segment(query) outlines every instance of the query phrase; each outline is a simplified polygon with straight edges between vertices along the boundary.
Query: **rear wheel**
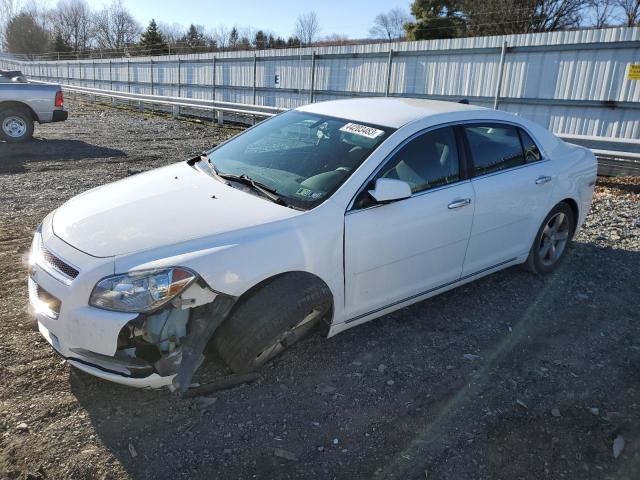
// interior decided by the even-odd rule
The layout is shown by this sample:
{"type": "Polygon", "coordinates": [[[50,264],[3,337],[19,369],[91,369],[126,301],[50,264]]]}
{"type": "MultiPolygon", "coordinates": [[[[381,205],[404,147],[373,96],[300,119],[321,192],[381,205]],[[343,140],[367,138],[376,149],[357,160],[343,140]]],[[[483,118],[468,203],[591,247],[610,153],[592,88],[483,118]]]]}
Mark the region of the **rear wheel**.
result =
{"type": "Polygon", "coordinates": [[[9,142],[18,142],[28,140],[33,136],[34,124],[31,113],[25,109],[19,108],[12,108],[0,111],[0,137],[9,142]]]}
{"type": "Polygon", "coordinates": [[[332,306],[332,298],[329,290],[324,284],[310,275],[297,272],[279,277],[260,288],[235,308],[219,328],[214,337],[214,345],[222,358],[237,374],[255,370],[275,357],[309,333],[318,323],[330,313],[332,306]]]}
{"type": "Polygon", "coordinates": [[[573,236],[575,228],[575,224],[574,213],[567,203],[561,202],[552,209],[543,222],[537,234],[527,260],[527,265],[529,269],[535,273],[542,275],[550,273],[557,268],[565,256],[570,242],[573,236]]]}

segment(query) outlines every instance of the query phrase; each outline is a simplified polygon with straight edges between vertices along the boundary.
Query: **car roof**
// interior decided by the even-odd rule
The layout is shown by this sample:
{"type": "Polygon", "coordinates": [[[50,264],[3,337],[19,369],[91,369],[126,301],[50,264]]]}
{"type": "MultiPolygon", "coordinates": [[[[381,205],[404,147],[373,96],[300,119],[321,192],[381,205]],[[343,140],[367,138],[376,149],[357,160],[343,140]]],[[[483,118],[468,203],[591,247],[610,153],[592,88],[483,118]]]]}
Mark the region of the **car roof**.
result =
{"type": "Polygon", "coordinates": [[[413,121],[436,115],[454,112],[488,110],[482,107],[463,104],[456,102],[411,98],[368,97],[363,98],[335,100],[316,103],[297,108],[297,110],[340,118],[352,121],[365,123],[394,128],[398,128],[413,121]]]}

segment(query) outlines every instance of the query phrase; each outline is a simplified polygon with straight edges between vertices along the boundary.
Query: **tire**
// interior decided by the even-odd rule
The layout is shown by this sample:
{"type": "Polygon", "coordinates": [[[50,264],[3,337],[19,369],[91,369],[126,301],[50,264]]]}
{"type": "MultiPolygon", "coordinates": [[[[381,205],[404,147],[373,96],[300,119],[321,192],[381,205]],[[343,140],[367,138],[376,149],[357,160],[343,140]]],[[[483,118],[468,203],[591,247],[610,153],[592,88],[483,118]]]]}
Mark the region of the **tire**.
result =
{"type": "Polygon", "coordinates": [[[34,130],[34,122],[31,112],[23,108],[13,107],[0,111],[0,138],[8,142],[18,142],[25,141],[32,138],[34,130]]]}
{"type": "Polygon", "coordinates": [[[213,342],[220,356],[235,373],[244,373],[256,370],[309,333],[331,310],[333,301],[329,289],[320,281],[308,274],[296,272],[278,277],[250,294],[249,298],[240,301],[220,327],[214,336],[213,342]]]}
{"type": "Polygon", "coordinates": [[[566,255],[567,251],[575,230],[575,217],[573,211],[569,205],[564,202],[561,202],[553,208],[545,218],[537,233],[528,257],[526,263],[527,268],[531,271],[539,275],[545,275],[551,273],[559,266],[566,255]]]}

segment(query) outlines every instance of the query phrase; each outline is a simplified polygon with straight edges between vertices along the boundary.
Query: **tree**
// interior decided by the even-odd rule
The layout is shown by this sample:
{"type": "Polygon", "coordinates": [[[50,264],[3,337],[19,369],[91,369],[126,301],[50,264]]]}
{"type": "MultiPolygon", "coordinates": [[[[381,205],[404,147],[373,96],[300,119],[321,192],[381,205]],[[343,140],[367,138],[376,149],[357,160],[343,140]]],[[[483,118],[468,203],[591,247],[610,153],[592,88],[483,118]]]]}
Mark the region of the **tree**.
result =
{"type": "Polygon", "coordinates": [[[9,52],[21,54],[37,54],[46,52],[49,41],[49,33],[38,24],[32,15],[23,12],[12,18],[8,23],[6,29],[6,45],[9,52]]]}
{"type": "Polygon", "coordinates": [[[449,38],[461,36],[465,31],[466,27],[466,23],[459,10],[460,0],[414,0],[411,6],[411,13],[416,18],[416,22],[409,22],[404,25],[405,30],[409,39],[414,40],[426,39],[449,38]]]}
{"type": "Polygon", "coordinates": [[[127,9],[122,4],[121,0],[114,0],[110,7],[106,7],[94,15],[94,27],[96,44],[98,48],[119,50],[124,48],[128,44],[136,42],[140,34],[140,26],[127,9]]]}
{"type": "Polygon", "coordinates": [[[347,44],[349,39],[348,36],[336,33],[331,33],[333,34],[328,35],[324,38],[322,42],[331,45],[343,45],[347,44]]]}
{"type": "Polygon", "coordinates": [[[286,44],[287,47],[292,48],[296,47],[300,47],[301,45],[300,39],[296,36],[290,36],[287,41],[286,44]]]}
{"type": "Polygon", "coordinates": [[[640,0],[617,0],[616,5],[621,9],[623,16],[623,20],[626,26],[632,27],[640,25],[640,0]]]}
{"type": "Polygon", "coordinates": [[[212,36],[216,43],[218,48],[225,49],[229,46],[230,31],[228,28],[221,24],[214,30],[212,36]]]}
{"type": "Polygon", "coordinates": [[[588,0],[587,5],[589,12],[587,16],[592,18],[592,26],[596,28],[602,28],[611,24],[613,11],[615,7],[614,0],[588,0]]]}
{"type": "Polygon", "coordinates": [[[170,24],[163,22],[157,22],[158,29],[163,36],[165,40],[168,44],[177,44],[184,35],[184,26],[177,22],[170,24]]]}
{"type": "Polygon", "coordinates": [[[582,14],[589,0],[484,0],[480,2],[473,0],[414,0],[410,9],[417,21],[406,25],[406,29],[410,39],[448,38],[466,35],[471,36],[528,33],[552,31],[578,27],[582,21],[582,14]]]}
{"type": "Polygon", "coordinates": [[[236,47],[237,48],[241,50],[248,50],[251,46],[251,42],[248,35],[243,35],[239,40],[236,47]]]}
{"type": "Polygon", "coordinates": [[[234,26],[231,31],[229,35],[229,45],[231,48],[235,48],[238,46],[239,40],[239,34],[238,30],[236,26],[234,26]]]}
{"type": "Polygon", "coordinates": [[[186,34],[182,37],[180,41],[190,49],[194,53],[206,50],[207,41],[203,32],[202,33],[203,27],[199,27],[191,24],[186,34]]]}
{"type": "Polygon", "coordinates": [[[385,38],[390,41],[403,38],[405,33],[404,25],[410,22],[410,18],[401,8],[394,8],[388,12],[378,14],[374,19],[374,25],[369,31],[372,36],[378,38],[385,38]]]}
{"type": "Polygon", "coordinates": [[[18,4],[17,0],[0,0],[0,46],[3,50],[5,47],[5,38],[6,28],[10,20],[16,15],[18,8],[18,4]]]}
{"type": "MultiPolygon", "coordinates": [[[[585,5],[585,0],[537,0],[533,2],[535,5],[531,19],[532,27],[531,32],[542,32],[559,30],[579,27],[582,22],[582,15],[585,5]]],[[[522,32],[512,32],[516,34],[522,32]]]]}
{"type": "Polygon", "coordinates": [[[152,19],[147,28],[141,36],[139,44],[143,54],[152,55],[160,55],[168,53],[168,47],[164,37],[159,30],[154,18],[152,19]]]}
{"type": "Polygon", "coordinates": [[[71,46],[74,52],[79,53],[87,50],[90,46],[93,35],[92,26],[92,15],[88,4],[83,0],[60,0],[57,5],[55,10],[52,15],[55,29],[60,32],[67,44],[71,46]]]}
{"type": "Polygon", "coordinates": [[[317,37],[320,29],[318,18],[315,10],[298,16],[295,28],[295,35],[303,45],[311,45],[317,37]]]}
{"type": "Polygon", "coordinates": [[[268,38],[262,30],[258,30],[255,35],[253,44],[256,49],[262,50],[267,48],[268,44],[268,38]]]}
{"type": "Polygon", "coordinates": [[[61,53],[68,53],[73,50],[66,42],[63,37],[60,31],[56,31],[52,44],[52,48],[54,52],[61,53]]]}
{"type": "Polygon", "coordinates": [[[286,46],[286,42],[283,38],[279,36],[275,38],[274,39],[273,35],[269,35],[269,48],[282,48],[286,46]]]}

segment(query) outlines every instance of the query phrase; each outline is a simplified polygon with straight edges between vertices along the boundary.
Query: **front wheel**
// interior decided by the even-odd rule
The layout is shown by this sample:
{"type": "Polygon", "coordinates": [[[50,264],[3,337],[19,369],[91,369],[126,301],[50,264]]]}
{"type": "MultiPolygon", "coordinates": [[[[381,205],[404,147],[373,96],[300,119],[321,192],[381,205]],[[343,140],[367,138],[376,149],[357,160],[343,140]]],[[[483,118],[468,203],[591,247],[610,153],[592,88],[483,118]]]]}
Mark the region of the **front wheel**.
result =
{"type": "Polygon", "coordinates": [[[331,293],[324,284],[310,275],[299,272],[295,272],[279,277],[252,293],[250,297],[244,300],[233,310],[214,335],[214,345],[222,358],[235,373],[243,373],[255,370],[263,365],[309,333],[323,318],[327,317],[333,306],[331,293]]]}
{"type": "Polygon", "coordinates": [[[34,124],[32,116],[27,110],[20,108],[11,108],[1,111],[0,112],[0,137],[9,142],[19,142],[27,140],[33,136],[34,124]]]}
{"type": "Polygon", "coordinates": [[[557,268],[565,256],[570,242],[573,236],[575,228],[575,224],[574,213],[567,203],[561,202],[552,209],[543,222],[537,234],[530,252],[526,263],[528,268],[533,272],[542,275],[550,273],[557,268]]]}

